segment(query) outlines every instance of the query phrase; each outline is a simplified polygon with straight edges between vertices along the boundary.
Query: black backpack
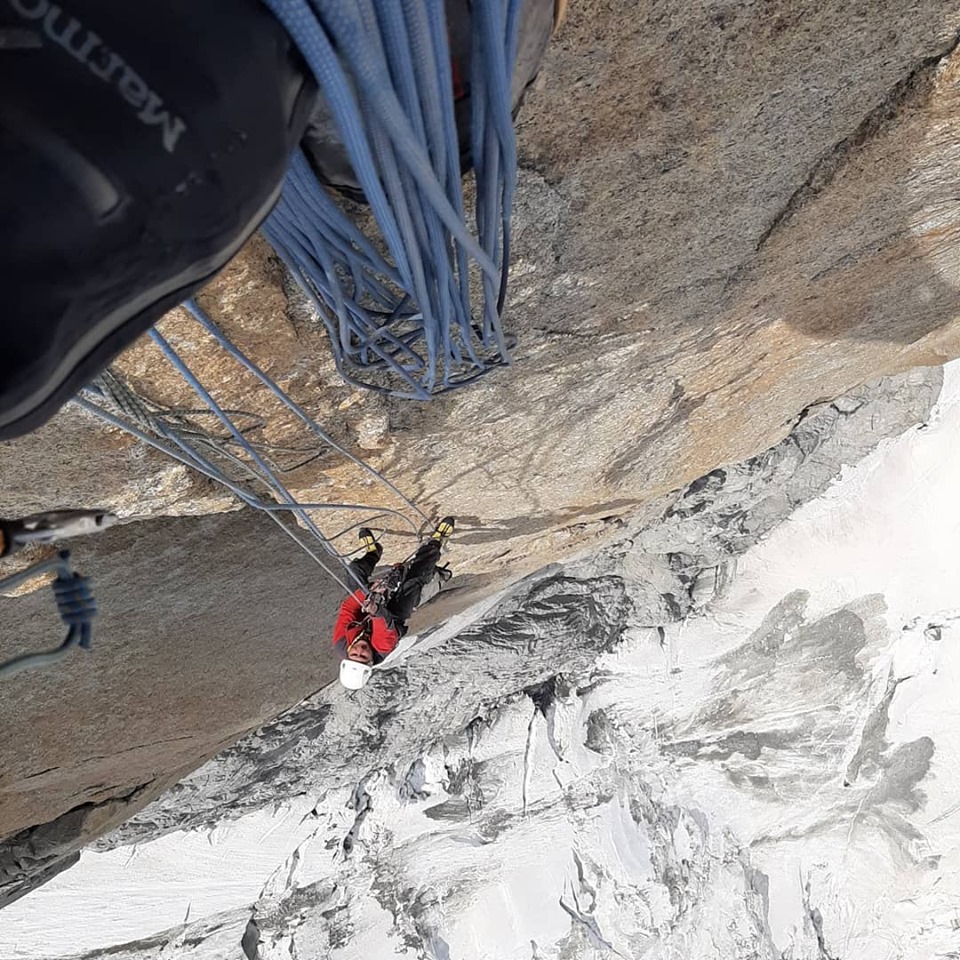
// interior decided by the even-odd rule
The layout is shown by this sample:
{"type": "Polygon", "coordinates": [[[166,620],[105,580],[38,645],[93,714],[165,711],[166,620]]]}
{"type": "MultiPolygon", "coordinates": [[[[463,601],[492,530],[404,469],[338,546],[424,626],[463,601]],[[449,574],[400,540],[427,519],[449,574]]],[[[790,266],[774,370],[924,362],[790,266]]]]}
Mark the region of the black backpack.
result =
{"type": "Polygon", "coordinates": [[[189,296],[225,265],[270,211],[278,195],[289,155],[299,140],[314,105],[316,87],[284,30],[259,0],[154,0],[148,4],[103,0],[0,0],[0,392],[0,440],[36,428],[167,310],[189,296]]]}
{"type": "MultiPolygon", "coordinates": [[[[323,182],[359,200],[362,194],[310,75],[283,28],[259,0],[153,0],[149,4],[109,0],[0,0],[0,440],[9,439],[38,427],[171,307],[189,297],[227,263],[265,218],[279,195],[288,158],[301,139],[313,168],[323,182]]],[[[562,3],[555,0],[524,0],[512,97],[515,111],[536,73],[562,3]]],[[[469,168],[469,90],[470,0],[446,0],[455,88],[455,106],[464,172],[469,168]]]]}

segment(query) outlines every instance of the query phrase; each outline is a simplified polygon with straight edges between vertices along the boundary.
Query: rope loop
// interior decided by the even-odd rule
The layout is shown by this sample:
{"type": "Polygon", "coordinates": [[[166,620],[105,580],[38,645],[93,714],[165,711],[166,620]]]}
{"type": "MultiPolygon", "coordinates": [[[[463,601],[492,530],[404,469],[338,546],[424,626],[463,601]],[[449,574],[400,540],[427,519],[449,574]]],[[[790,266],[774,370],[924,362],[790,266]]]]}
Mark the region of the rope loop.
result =
{"type": "Polygon", "coordinates": [[[523,0],[472,0],[466,48],[452,48],[445,0],[385,3],[374,0],[264,0],[296,44],[315,77],[322,95],[323,137],[339,138],[337,165],[348,165],[373,218],[357,221],[354,206],[323,186],[304,151],[294,153],[280,201],[263,226],[263,233],[313,305],[329,336],[337,369],[350,384],[402,398],[424,400],[471,383],[484,374],[510,364],[509,343],[502,324],[510,254],[511,213],[518,168],[517,146],[512,123],[513,85],[523,0]],[[464,196],[461,159],[470,155],[474,188],[464,196]],[[467,212],[468,196],[474,198],[472,216],[467,212]]]}
{"type": "Polygon", "coordinates": [[[61,619],[72,631],[76,631],[79,635],[78,645],[86,650],[90,647],[92,631],[92,622],[98,612],[97,605],[91,591],[89,578],[74,572],[68,575],[66,571],[62,571],[51,585],[61,619]]]}

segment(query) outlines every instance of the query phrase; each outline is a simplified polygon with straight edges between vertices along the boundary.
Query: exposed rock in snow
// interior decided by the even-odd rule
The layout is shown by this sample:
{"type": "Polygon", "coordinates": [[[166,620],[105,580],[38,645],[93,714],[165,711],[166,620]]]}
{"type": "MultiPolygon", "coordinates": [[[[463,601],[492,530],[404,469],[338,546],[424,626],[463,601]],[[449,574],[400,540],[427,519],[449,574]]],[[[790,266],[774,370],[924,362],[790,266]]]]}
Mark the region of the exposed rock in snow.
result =
{"type": "Polygon", "coordinates": [[[543,571],[486,605],[412,641],[361,695],[327,689],[199,770],[66,873],[2,913],[12,959],[76,954],[134,960],[229,958],[406,956],[436,958],[749,957],[866,960],[933,957],[953,950],[960,879],[955,687],[960,668],[960,609],[951,558],[960,525],[960,368],[953,367],[931,421],[884,443],[830,486],[842,450],[864,453],[866,425],[897,405],[869,393],[809,414],[779,449],[699,481],[668,503],[661,524],[631,530],[603,553],[543,571]]]}

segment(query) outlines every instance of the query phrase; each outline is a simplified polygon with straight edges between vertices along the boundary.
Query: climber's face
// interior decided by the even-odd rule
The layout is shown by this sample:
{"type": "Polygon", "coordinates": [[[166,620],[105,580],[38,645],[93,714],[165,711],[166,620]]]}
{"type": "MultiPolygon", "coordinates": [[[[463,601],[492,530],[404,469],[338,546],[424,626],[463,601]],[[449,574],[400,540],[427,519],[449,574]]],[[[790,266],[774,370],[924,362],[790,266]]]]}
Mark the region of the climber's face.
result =
{"type": "Polygon", "coordinates": [[[347,659],[353,660],[365,664],[371,664],[373,659],[373,654],[372,649],[367,639],[359,638],[348,647],[346,653],[347,659]]]}

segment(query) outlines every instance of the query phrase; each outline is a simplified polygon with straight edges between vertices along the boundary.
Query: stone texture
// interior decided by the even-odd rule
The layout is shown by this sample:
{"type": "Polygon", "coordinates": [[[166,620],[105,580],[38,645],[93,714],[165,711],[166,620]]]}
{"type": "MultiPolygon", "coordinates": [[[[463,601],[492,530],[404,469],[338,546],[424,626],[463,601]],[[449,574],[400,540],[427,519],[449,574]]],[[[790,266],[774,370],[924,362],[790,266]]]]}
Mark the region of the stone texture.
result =
{"type": "MultiPolygon", "coordinates": [[[[31,956],[50,910],[66,919],[55,941],[61,952],[89,958],[246,957],[250,960],[341,955],[601,957],[868,957],[863,930],[881,952],[895,939],[917,959],[953,942],[954,836],[935,827],[956,808],[951,784],[949,665],[925,657],[947,651],[956,616],[922,604],[953,600],[943,565],[924,572],[940,586],[904,607],[897,549],[875,567],[861,528],[924,527],[934,510],[916,509],[934,490],[950,492],[951,463],[927,486],[929,456],[957,433],[955,374],[950,401],[929,415],[941,378],[926,370],[886,381],[810,411],[781,443],[753,459],[722,467],[660,501],[655,522],[625,524],[607,548],[525,579],[478,611],[423,635],[359,694],[322,690],[204,765],[96,846],[113,850],[5,915],[31,956]],[[910,500],[905,512],[896,485],[884,502],[857,493],[893,465],[910,500]],[[886,447],[824,494],[842,467],[928,414],[929,422],[886,447]],[[114,887],[163,911],[153,923],[104,902],[114,887]],[[69,922],[92,905],[111,912],[90,935],[69,922]],[[841,560],[805,548],[820,537],[837,549],[846,539],[861,547],[841,560]],[[198,868],[192,882],[155,887],[183,859],[198,868]],[[879,593],[860,594],[861,575],[890,583],[889,606],[879,593]],[[243,877],[244,890],[210,901],[226,878],[243,877]],[[935,616],[945,639],[920,638],[935,616]],[[903,728],[905,705],[925,726],[903,728]],[[939,707],[914,689],[922,676],[939,707]],[[927,442],[927,455],[906,463],[927,442]]],[[[924,534],[897,543],[914,562],[924,534]]]]}
{"type": "MultiPolygon", "coordinates": [[[[896,436],[926,419],[940,391],[940,371],[916,371],[857,391],[858,406],[849,414],[829,404],[802,420],[786,439],[757,457],[717,470],[651,505],[650,515],[609,531],[607,545],[568,567],[553,563],[512,587],[481,619],[424,632],[412,649],[357,697],[344,697],[338,686],[317,693],[200,768],[106,839],[102,846],[138,843],[175,829],[205,827],[262,808],[303,790],[327,790],[352,784],[380,765],[403,767],[403,760],[450,731],[460,731],[500,699],[515,696],[553,675],[586,669],[626,629],[674,624],[688,617],[723,590],[724,570],[800,506],[823,492],[846,465],[859,461],[885,437],[896,436]],[[693,589],[699,579],[713,579],[713,590],[693,589]],[[629,600],[624,593],[621,574],[632,583],[629,600]]],[[[423,612],[442,619],[444,607],[433,603],[423,612]]]]}
{"type": "MultiPolygon", "coordinates": [[[[68,866],[82,844],[115,827],[203,760],[336,676],[327,632],[339,598],[338,588],[268,520],[255,515],[231,514],[191,520],[160,520],[121,526],[75,544],[74,567],[92,579],[100,609],[92,650],[77,652],[55,667],[5,680],[0,713],[0,838],[0,905],[23,893],[40,871],[45,880],[54,865],[68,866]]],[[[41,590],[22,598],[1,600],[0,658],[56,645],[62,632],[49,591],[41,590]]]]}

